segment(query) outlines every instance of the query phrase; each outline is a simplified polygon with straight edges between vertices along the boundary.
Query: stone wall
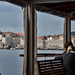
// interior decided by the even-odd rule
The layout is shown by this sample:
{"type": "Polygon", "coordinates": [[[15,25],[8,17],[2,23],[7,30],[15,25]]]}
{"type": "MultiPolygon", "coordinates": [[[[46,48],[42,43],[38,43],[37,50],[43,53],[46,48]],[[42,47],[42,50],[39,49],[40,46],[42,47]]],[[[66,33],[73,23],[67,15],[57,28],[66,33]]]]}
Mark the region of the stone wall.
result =
{"type": "Polygon", "coordinates": [[[63,40],[37,40],[37,48],[49,49],[53,49],[57,48],[62,49],[63,47],[63,40]]]}
{"type": "Polygon", "coordinates": [[[43,40],[37,40],[37,48],[41,48],[42,50],[43,46],[43,40]]]}
{"type": "Polygon", "coordinates": [[[75,39],[72,39],[72,42],[75,48],[75,39]]]}

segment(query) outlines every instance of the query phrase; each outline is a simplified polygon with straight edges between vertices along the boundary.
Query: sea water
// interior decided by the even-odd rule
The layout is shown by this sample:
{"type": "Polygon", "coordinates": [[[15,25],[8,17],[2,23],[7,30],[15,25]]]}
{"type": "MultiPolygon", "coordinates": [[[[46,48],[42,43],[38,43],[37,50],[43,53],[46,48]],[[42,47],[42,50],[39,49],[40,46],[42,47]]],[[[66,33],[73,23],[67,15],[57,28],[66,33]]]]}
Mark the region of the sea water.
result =
{"type": "MultiPolygon", "coordinates": [[[[24,53],[24,50],[2,50],[4,49],[0,50],[0,71],[1,75],[22,75],[23,71],[23,57],[20,57],[19,55],[24,53]]],[[[64,51],[58,50],[37,50],[37,53],[61,53],[64,51]]],[[[38,58],[37,60],[40,60],[45,58],[40,57],[42,58],[38,58]]],[[[49,57],[46,59],[51,59],[53,58],[49,58],[49,57]]]]}

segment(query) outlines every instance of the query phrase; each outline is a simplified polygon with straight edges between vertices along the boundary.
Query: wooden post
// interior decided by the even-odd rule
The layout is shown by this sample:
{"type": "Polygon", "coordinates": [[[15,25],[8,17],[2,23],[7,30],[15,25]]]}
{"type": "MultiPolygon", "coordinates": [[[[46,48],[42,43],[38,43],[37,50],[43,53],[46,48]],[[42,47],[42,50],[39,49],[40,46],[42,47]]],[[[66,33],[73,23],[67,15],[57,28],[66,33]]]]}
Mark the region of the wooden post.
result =
{"type": "Polygon", "coordinates": [[[26,4],[26,7],[24,9],[24,26],[25,40],[25,44],[24,57],[23,71],[23,75],[33,75],[37,75],[37,71],[36,71],[37,69],[37,28],[36,24],[37,26],[36,17],[36,10],[32,4],[26,4]],[[36,74],[34,73],[36,72],[36,74]]]}
{"type": "Polygon", "coordinates": [[[64,27],[64,43],[68,41],[71,41],[71,13],[68,13],[66,17],[65,16],[64,27]]]}
{"type": "Polygon", "coordinates": [[[37,17],[36,8],[34,11],[34,32],[33,30],[34,34],[34,40],[33,38],[34,42],[34,75],[38,75],[39,73],[37,61],[37,17]]]}

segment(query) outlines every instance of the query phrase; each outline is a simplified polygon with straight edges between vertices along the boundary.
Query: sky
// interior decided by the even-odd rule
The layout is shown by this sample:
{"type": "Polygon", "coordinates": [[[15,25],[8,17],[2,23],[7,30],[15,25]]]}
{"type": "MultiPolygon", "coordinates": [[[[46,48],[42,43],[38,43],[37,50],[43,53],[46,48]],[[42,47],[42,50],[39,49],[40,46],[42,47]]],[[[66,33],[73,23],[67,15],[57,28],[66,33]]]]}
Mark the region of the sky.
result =
{"type": "Polygon", "coordinates": [[[24,29],[23,24],[23,9],[20,7],[6,2],[0,2],[0,30],[4,32],[6,31],[19,32],[23,32],[24,31],[23,27],[24,29]]]}
{"type": "MultiPolygon", "coordinates": [[[[24,32],[24,28],[23,23],[24,23],[23,20],[23,9],[19,6],[5,2],[0,2],[0,30],[3,32],[9,32],[7,31],[18,33],[23,33],[24,32]]],[[[64,18],[58,17],[51,14],[44,13],[40,12],[37,11],[37,36],[53,35],[58,34],[62,34],[64,29],[63,30],[64,26],[64,18]]],[[[74,31],[75,31],[75,26],[74,28],[75,22],[73,21],[72,20],[72,24],[71,28],[72,26],[71,30],[74,31]]]]}

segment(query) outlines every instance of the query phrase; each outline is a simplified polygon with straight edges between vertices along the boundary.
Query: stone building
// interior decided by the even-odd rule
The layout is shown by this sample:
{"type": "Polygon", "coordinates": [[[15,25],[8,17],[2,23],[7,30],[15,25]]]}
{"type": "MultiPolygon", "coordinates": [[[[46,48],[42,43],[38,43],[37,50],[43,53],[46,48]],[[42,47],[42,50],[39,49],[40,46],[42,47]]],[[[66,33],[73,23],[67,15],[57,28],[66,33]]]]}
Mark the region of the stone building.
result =
{"type": "Polygon", "coordinates": [[[63,40],[37,40],[37,48],[44,49],[63,49],[63,40]]]}
{"type": "Polygon", "coordinates": [[[18,44],[20,44],[20,38],[15,38],[3,37],[2,40],[3,45],[4,44],[8,44],[14,46],[18,44]]]}
{"type": "Polygon", "coordinates": [[[24,45],[24,39],[22,38],[20,38],[20,45],[24,45]]]}

